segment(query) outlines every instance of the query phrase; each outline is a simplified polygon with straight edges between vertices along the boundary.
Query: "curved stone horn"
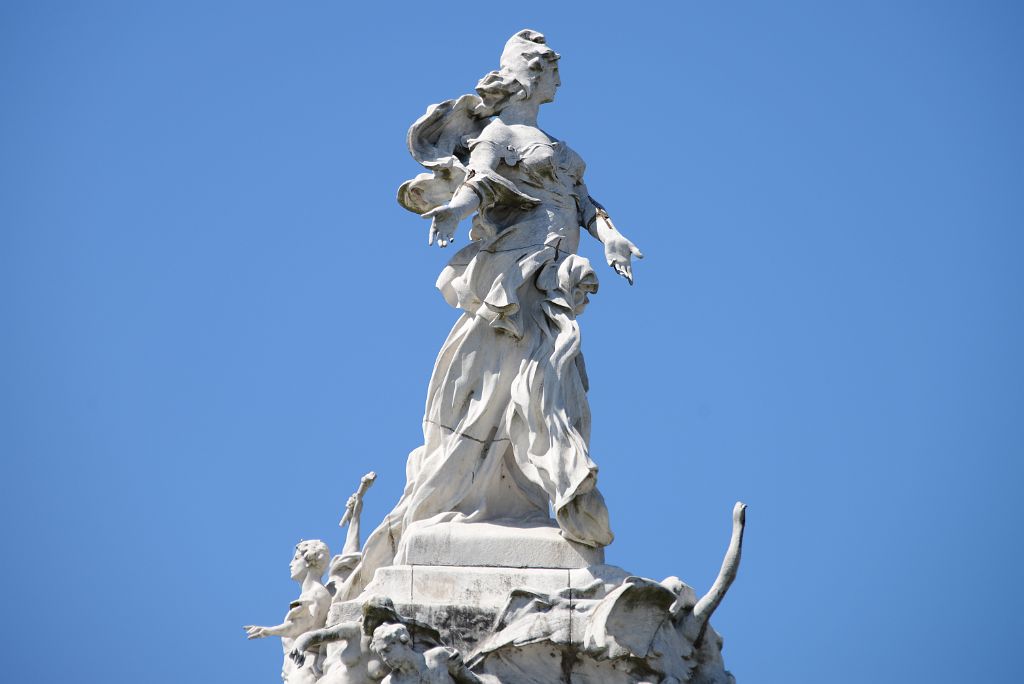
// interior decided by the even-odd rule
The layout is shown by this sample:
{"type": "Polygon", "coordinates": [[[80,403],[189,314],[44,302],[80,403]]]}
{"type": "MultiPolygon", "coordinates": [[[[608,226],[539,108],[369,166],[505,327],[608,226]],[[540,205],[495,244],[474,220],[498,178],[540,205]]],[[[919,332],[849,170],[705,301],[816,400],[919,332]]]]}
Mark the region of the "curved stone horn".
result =
{"type": "Polygon", "coordinates": [[[721,602],[736,577],[740,562],[745,521],[746,504],[738,502],[734,505],[732,537],[719,573],[711,588],[696,604],[685,628],[686,636],[698,644],[702,638],[708,621],[721,602]]]}

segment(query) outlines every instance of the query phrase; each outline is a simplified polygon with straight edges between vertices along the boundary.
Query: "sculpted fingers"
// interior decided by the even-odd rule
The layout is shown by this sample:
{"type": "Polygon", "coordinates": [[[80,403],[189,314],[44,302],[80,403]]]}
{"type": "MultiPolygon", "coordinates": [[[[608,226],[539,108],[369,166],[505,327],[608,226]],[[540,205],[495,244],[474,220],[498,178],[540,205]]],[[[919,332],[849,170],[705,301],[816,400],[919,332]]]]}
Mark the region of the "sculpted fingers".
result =
{"type": "Polygon", "coordinates": [[[610,258],[612,259],[608,259],[608,265],[612,267],[615,271],[618,274],[624,278],[632,285],[633,283],[633,276],[631,266],[628,259],[610,258]]]}
{"type": "Polygon", "coordinates": [[[433,245],[436,240],[439,247],[445,247],[450,243],[454,241],[454,234],[458,224],[458,217],[446,206],[442,206],[423,214],[422,217],[431,219],[431,225],[428,237],[428,245],[433,245]]]}

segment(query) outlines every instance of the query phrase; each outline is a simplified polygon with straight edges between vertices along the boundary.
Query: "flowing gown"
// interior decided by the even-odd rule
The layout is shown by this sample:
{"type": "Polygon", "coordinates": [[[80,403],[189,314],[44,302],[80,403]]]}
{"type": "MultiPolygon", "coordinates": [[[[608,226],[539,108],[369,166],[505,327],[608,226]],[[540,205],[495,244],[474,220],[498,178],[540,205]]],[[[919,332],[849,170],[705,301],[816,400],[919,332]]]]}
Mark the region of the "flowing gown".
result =
{"type": "Polygon", "coordinates": [[[587,259],[576,255],[580,237],[581,205],[589,199],[583,181],[584,161],[563,142],[533,143],[521,149],[499,146],[485,131],[468,146],[494,145],[503,158],[495,169],[469,163],[466,181],[482,199],[470,235],[472,242],[455,254],[436,282],[446,301],[463,312],[439,352],[428,389],[423,426],[424,444],[409,455],[406,486],[399,503],[367,540],[362,562],[339,592],[339,600],[355,598],[379,567],[402,562],[402,537],[411,530],[442,522],[494,522],[511,525],[550,524],[551,509],[564,538],[598,548],[612,542],[607,509],[596,485],[597,467],[588,455],[590,424],[586,377],[577,318],[599,283],[587,259]]]}

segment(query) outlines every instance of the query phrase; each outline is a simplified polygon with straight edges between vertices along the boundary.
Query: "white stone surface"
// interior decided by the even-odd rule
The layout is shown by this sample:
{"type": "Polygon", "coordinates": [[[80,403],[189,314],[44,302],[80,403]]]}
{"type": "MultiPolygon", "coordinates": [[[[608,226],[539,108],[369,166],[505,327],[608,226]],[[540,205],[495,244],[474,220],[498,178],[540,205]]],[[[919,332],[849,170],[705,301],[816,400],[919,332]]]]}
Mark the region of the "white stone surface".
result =
{"type": "Polygon", "coordinates": [[[371,649],[391,671],[383,680],[383,684],[474,684],[480,680],[463,667],[459,653],[452,648],[438,647],[419,653],[413,648],[413,640],[407,628],[401,624],[386,624],[378,627],[374,632],[371,644],[371,649]]]}
{"type": "Polygon", "coordinates": [[[326,544],[319,540],[307,540],[297,543],[290,567],[291,578],[300,584],[301,590],[299,597],[289,605],[289,609],[283,622],[269,627],[250,625],[244,627],[249,639],[280,636],[284,655],[281,676],[285,682],[307,681],[315,678],[308,668],[300,668],[289,656],[295,639],[306,632],[324,627],[331,602],[331,596],[321,580],[331,555],[326,544]]]}
{"type": "Polygon", "coordinates": [[[604,550],[568,541],[560,535],[558,527],[553,525],[524,527],[491,523],[442,523],[408,531],[395,558],[395,565],[476,566],[514,568],[583,568],[604,563],[604,550]]]}
{"type": "Polygon", "coordinates": [[[557,591],[522,589],[514,590],[496,620],[490,635],[466,657],[475,672],[488,674],[503,682],[562,682],[565,668],[572,668],[572,681],[632,684],[649,681],[709,684],[734,684],[735,680],[725,669],[721,656],[722,639],[707,622],[735,578],[740,560],[746,506],[738,502],[734,508],[732,536],[718,578],[706,595],[697,600],[694,590],[674,576],[659,582],[637,577],[626,578],[611,590],[601,586],[570,587],[557,591]]]}
{"type": "Polygon", "coordinates": [[[461,314],[439,353],[427,391],[422,443],[408,457],[404,495],[359,551],[361,498],[376,477],[370,472],[347,503],[342,525],[350,524],[343,552],[331,562],[329,588],[319,584],[329,552],[321,542],[304,542],[297,547],[291,573],[303,589],[281,626],[246,628],[250,638],[280,636],[287,655],[282,675],[289,684],[479,684],[544,684],[569,681],[590,684],[735,684],[721,658],[722,639],[708,622],[737,575],[745,520],[745,505],[735,505],[731,543],[715,583],[703,598],[675,576],[656,583],[604,564],[604,547],[613,540],[606,503],[597,488],[597,467],[590,456],[589,381],[583,359],[578,318],[598,288],[596,272],[577,252],[583,228],[603,244],[606,263],[632,284],[632,259],[643,255],[615,226],[584,184],[584,160],[565,143],[539,128],[539,106],[553,100],[560,83],[557,55],[536,31],[522,30],[507,41],[497,70],[484,75],[473,94],[431,106],[409,131],[409,152],[428,170],[400,187],[399,203],[431,221],[427,242],[444,248],[454,242],[459,222],[474,214],[468,244],[452,256],[436,282],[444,299],[461,314]]]}
{"type": "Polygon", "coordinates": [[[628,576],[627,572],[614,566],[605,565],[574,569],[511,568],[435,566],[404,566],[389,566],[379,570],[374,580],[367,588],[366,594],[388,596],[397,604],[461,605],[489,609],[500,609],[505,603],[510,592],[515,589],[526,588],[547,593],[554,593],[568,587],[582,588],[592,585],[596,579],[615,586],[628,576]]]}
{"type": "Polygon", "coordinates": [[[329,568],[329,578],[326,586],[333,596],[362,559],[360,535],[363,500],[366,493],[376,479],[376,473],[371,471],[363,476],[357,489],[347,500],[344,512],[339,523],[340,527],[348,526],[344,545],[341,553],[332,559],[329,568]]]}
{"type": "MultiPolygon", "coordinates": [[[[442,296],[461,314],[440,352],[428,387],[422,443],[408,458],[406,492],[384,522],[368,538],[361,561],[335,598],[340,602],[358,597],[378,569],[398,562],[395,555],[409,530],[431,524],[515,520],[514,525],[548,519],[549,507],[564,537],[584,546],[600,549],[613,541],[605,502],[597,487],[597,466],[589,455],[590,415],[578,317],[599,285],[589,261],[577,254],[583,228],[603,244],[606,262],[632,283],[632,257],[642,257],[640,250],[616,229],[604,209],[592,198],[584,181],[585,163],[564,141],[551,136],[537,123],[540,106],[553,100],[559,84],[558,56],[537,31],[521,30],[506,42],[497,70],[484,75],[473,94],[432,106],[409,130],[409,152],[428,170],[399,189],[399,203],[431,221],[428,239],[443,248],[453,243],[459,222],[475,213],[467,245],[454,254],[436,282],[442,296]]],[[[417,545],[412,557],[431,554],[417,545]]]]}

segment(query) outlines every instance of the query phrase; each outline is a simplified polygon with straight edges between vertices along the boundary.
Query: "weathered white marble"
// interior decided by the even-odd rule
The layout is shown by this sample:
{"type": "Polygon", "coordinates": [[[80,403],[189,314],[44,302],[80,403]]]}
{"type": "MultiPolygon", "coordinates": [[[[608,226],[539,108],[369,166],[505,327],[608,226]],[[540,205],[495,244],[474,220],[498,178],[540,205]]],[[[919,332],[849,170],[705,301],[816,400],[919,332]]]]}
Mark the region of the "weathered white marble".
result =
{"type": "Polygon", "coordinates": [[[541,524],[534,526],[519,526],[494,522],[474,523],[438,523],[409,530],[404,537],[394,560],[395,565],[454,565],[516,568],[581,568],[604,563],[604,550],[568,541],[560,535],[558,527],[552,524],[541,524]]]}
{"type": "Polygon", "coordinates": [[[290,567],[291,578],[300,584],[301,590],[299,597],[289,605],[289,609],[282,623],[269,627],[250,625],[244,627],[250,640],[273,636],[280,636],[284,655],[281,677],[287,682],[315,680],[315,676],[307,670],[300,673],[300,668],[287,656],[293,647],[294,640],[304,633],[325,626],[332,597],[321,581],[330,556],[328,546],[320,540],[308,540],[297,543],[290,567]]]}
{"type": "Polygon", "coordinates": [[[342,552],[331,560],[329,571],[329,578],[326,586],[333,596],[362,559],[361,545],[360,524],[363,502],[363,497],[376,479],[376,473],[371,471],[362,477],[358,488],[347,500],[345,510],[339,523],[340,527],[348,526],[344,546],[342,552]]]}
{"type": "MultiPolygon", "coordinates": [[[[290,565],[291,578],[301,585],[300,597],[291,603],[284,621],[279,625],[267,627],[249,625],[245,627],[249,639],[280,635],[284,656],[281,677],[290,684],[311,684],[321,678],[322,655],[319,647],[322,640],[314,642],[306,636],[325,627],[333,593],[337,586],[345,580],[360,560],[360,517],[363,497],[376,478],[376,473],[370,472],[362,478],[357,490],[348,500],[339,526],[348,526],[343,552],[330,560],[329,580],[326,586],[321,581],[330,557],[328,546],[320,540],[299,541],[290,565]],[[307,659],[307,647],[316,649],[307,659]]],[[[348,680],[337,678],[336,684],[348,684],[348,680]]],[[[330,678],[323,684],[332,684],[330,678]]]]}
{"type": "Polygon", "coordinates": [[[719,576],[707,594],[698,600],[693,589],[674,576],[660,582],[631,576],[609,591],[608,586],[596,583],[586,587],[567,587],[557,592],[517,589],[511,592],[488,637],[468,655],[467,662],[474,671],[494,676],[498,681],[518,684],[560,682],[566,668],[572,670],[575,681],[632,684],[649,681],[704,684],[734,684],[735,680],[725,669],[721,656],[722,639],[707,622],[735,578],[740,559],[746,506],[738,502],[734,508],[732,537],[719,576]]]}
{"type": "Polygon", "coordinates": [[[318,684],[362,684],[381,681],[391,669],[371,647],[372,638],[376,628],[386,624],[401,624],[410,629],[413,636],[412,647],[422,652],[442,645],[439,633],[430,626],[399,614],[390,598],[382,597],[370,597],[360,605],[355,613],[342,620],[334,619],[329,627],[305,633],[296,639],[290,656],[299,666],[303,666],[312,655],[320,654],[311,670],[323,672],[318,684]]]}
{"type": "Polygon", "coordinates": [[[383,679],[383,684],[456,684],[456,682],[474,683],[480,681],[465,668],[460,655],[456,650],[445,647],[436,647],[421,653],[415,650],[412,637],[407,627],[401,624],[385,624],[377,628],[373,634],[371,648],[391,672],[383,679]]]}
{"type": "Polygon", "coordinates": [[[409,131],[409,151],[428,171],[400,187],[399,203],[431,220],[428,243],[445,247],[454,242],[458,224],[474,213],[468,244],[452,256],[436,283],[443,296],[461,315],[439,353],[427,394],[422,445],[408,457],[406,492],[384,522],[368,537],[362,561],[336,595],[340,602],[358,597],[378,569],[395,563],[397,547],[411,528],[441,523],[512,521],[534,524],[547,522],[550,507],[564,539],[597,549],[613,541],[605,502],[597,487],[597,468],[589,452],[590,416],[578,318],[598,286],[596,271],[577,252],[583,228],[603,244],[607,263],[632,283],[632,258],[642,256],[636,246],[615,228],[604,209],[592,198],[584,181],[585,162],[562,140],[552,137],[537,124],[540,105],[552,101],[560,84],[557,55],[538,31],[522,30],[509,39],[501,55],[500,68],[484,76],[474,93],[430,107],[409,131]]]}
{"type": "Polygon", "coordinates": [[[552,101],[560,84],[559,57],[536,31],[522,30],[506,42],[497,70],[484,75],[473,93],[429,107],[408,133],[409,152],[427,170],[401,186],[397,197],[402,206],[430,220],[428,243],[444,248],[456,242],[460,222],[472,215],[467,244],[452,256],[436,281],[442,297],[461,313],[439,353],[427,391],[422,444],[408,455],[404,494],[361,549],[359,521],[363,496],[376,477],[369,472],[347,503],[341,526],[349,525],[343,552],[331,560],[327,587],[319,584],[328,553],[322,542],[304,542],[297,548],[292,575],[304,588],[284,623],[275,627],[246,627],[250,637],[281,635],[286,657],[283,675],[290,684],[422,683],[497,684],[734,684],[721,658],[722,639],[708,622],[737,575],[745,523],[745,505],[734,507],[732,538],[717,580],[703,597],[675,576],[656,582],[605,564],[604,548],[613,540],[607,507],[597,487],[597,467],[590,455],[589,381],[583,359],[578,319],[598,287],[597,273],[577,252],[583,229],[602,243],[607,264],[633,284],[632,259],[643,255],[617,228],[584,184],[585,163],[576,151],[538,126],[539,106],[552,101]]]}
{"type": "MultiPolygon", "coordinates": [[[[430,606],[468,606],[485,610],[497,611],[504,605],[510,592],[524,587],[543,592],[553,593],[568,587],[582,588],[592,586],[596,580],[615,587],[630,574],[618,567],[606,565],[598,565],[574,569],[506,568],[461,566],[403,566],[380,568],[366,592],[367,596],[389,596],[396,604],[430,606]]],[[[359,614],[362,603],[359,599],[349,602],[335,603],[331,609],[331,622],[353,618],[359,614]]]]}

